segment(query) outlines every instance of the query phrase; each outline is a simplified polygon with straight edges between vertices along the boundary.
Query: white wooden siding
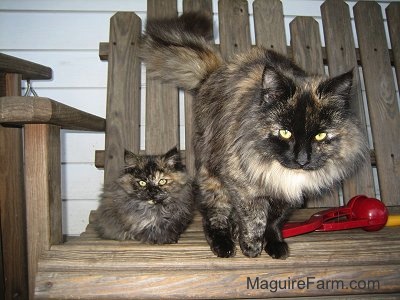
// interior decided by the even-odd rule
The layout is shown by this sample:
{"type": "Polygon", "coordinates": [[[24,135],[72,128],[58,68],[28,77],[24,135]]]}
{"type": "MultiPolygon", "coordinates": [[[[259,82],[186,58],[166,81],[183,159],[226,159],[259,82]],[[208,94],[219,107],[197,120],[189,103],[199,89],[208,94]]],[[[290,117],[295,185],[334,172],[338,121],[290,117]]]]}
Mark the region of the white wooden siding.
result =
{"type": "MultiPolygon", "coordinates": [[[[0,0],[0,51],[4,53],[46,65],[53,69],[53,80],[33,81],[33,86],[40,96],[45,96],[100,116],[105,116],[107,72],[107,63],[98,59],[98,46],[100,41],[108,41],[109,27],[109,19],[116,11],[135,11],[145,22],[146,12],[146,0],[35,0],[0,0]]],[[[103,181],[103,171],[96,169],[94,165],[94,149],[104,149],[104,134],[69,131],[62,131],[62,188],[63,210],[63,230],[65,234],[78,234],[83,231],[87,223],[90,210],[96,208],[103,181]]],[[[322,23],[320,17],[320,6],[323,1],[311,0],[283,0],[287,41],[290,42],[289,23],[296,15],[314,16],[320,24],[322,34],[322,23]]],[[[217,27],[217,12],[218,2],[214,0],[213,5],[215,23],[217,27]]],[[[386,7],[389,1],[381,1],[382,10],[386,7]]],[[[182,1],[178,0],[178,10],[182,12],[182,1]]],[[[249,11],[252,19],[252,5],[250,0],[249,11]]],[[[146,121],[141,118],[142,132],[146,121]]],[[[348,1],[351,8],[356,1],[348,1]]],[[[180,133],[183,140],[183,126],[180,133]]],[[[215,42],[220,42],[217,34],[215,42]]],[[[251,38],[254,44],[254,33],[251,38]]],[[[250,25],[253,33],[254,26],[250,25]]]]}

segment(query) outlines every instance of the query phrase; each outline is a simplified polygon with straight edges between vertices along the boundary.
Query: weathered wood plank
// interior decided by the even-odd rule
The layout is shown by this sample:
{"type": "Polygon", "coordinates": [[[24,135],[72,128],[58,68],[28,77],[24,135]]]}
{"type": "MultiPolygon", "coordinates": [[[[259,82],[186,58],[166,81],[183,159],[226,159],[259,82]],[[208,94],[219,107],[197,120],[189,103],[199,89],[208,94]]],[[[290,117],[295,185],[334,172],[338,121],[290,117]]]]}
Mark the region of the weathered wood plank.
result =
{"type": "Polygon", "coordinates": [[[351,293],[375,293],[378,287],[361,290],[352,290],[347,287],[354,278],[360,280],[375,280],[386,283],[379,285],[379,292],[399,292],[397,278],[392,277],[398,265],[381,266],[371,265],[356,268],[348,266],[333,266],[329,268],[310,268],[306,266],[296,273],[296,281],[312,282],[308,288],[300,288],[295,284],[294,288],[278,289],[273,292],[267,289],[253,289],[247,286],[247,278],[253,281],[258,277],[264,280],[289,280],[293,274],[293,270],[289,268],[274,270],[258,268],[239,270],[218,271],[212,270],[202,270],[188,271],[184,270],[174,271],[173,277],[169,271],[147,272],[136,274],[129,272],[119,272],[117,277],[115,272],[90,274],[75,272],[66,272],[55,276],[50,272],[41,274],[37,281],[37,297],[45,299],[62,295],[64,299],[79,298],[82,294],[88,299],[128,298],[152,299],[159,298],[173,298],[177,299],[192,298],[216,298],[220,299],[249,297],[254,298],[266,298],[284,296],[318,296],[331,295],[333,289],[336,295],[345,295],[351,293]],[[316,287],[317,280],[340,280],[344,283],[343,287],[320,289],[316,287]],[[73,289],[69,283],[74,283],[73,289]]]}
{"type": "Polygon", "coordinates": [[[363,68],[364,79],[366,87],[367,99],[371,122],[372,131],[378,171],[379,182],[382,199],[386,205],[398,205],[400,200],[398,195],[400,195],[400,141],[397,137],[399,136],[400,120],[399,108],[397,102],[393,74],[390,62],[381,9],[378,3],[372,2],[358,2],[354,8],[355,21],[363,68]]]}
{"type": "Polygon", "coordinates": [[[58,243],[62,242],[61,226],[61,196],[60,187],[61,183],[60,176],[60,127],[58,126],[43,124],[29,124],[25,126],[24,135],[25,186],[26,190],[26,209],[28,252],[29,294],[33,300],[35,276],[37,269],[37,262],[43,250],[49,250],[51,243],[58,243]],[[53,220],[53,218],[58,218],[58,220],[53,220]]]}
{"type": "MultiPolygon", "coordinates": [[[[53,245],[49,251],[44,251],[39,266],[36,294],[39,298],[54,297],[75,298],[75,288],[84,299],[119,298],[197,298],[223,298],[295,296],[321,296],[323,292],[314,287],[308,290],[293,288],[287,290],[283,289],[273,293],[260,289],[247,289],[247,276],[253,279],[257,277],[267,280],[288,280],[289,278],[319,280],[340,280],[347,285],[352,280],[379,281],[379,289],[351,289],[331,288],[327,294],[352,294],[380,292],[400,292],[398,267],[400,267],[400,258],[397,254],[400,250],[399,227],[385,228],[377,232],[368,232],[357,230],[323,233],[312,233],[287,239],[291,252],[290,257],[285,260],[275,260],[263,253],[260,257],[252,259],[245,257],[238,251],[236,257],[229,259],[221,259],[213,256],[201,231],[201,222],[197,215],[192,225],[200,230],[184,233],[177,244],[165,245],[150,245],[132,241],[121,241],[103,240],[91,237],[78,238],[63,245],[53,245]]],[[[306,219],[315,209],[297,210],[294,218],[306,219]]],[[[95,213],[92,214],[91,223],[95,218],[95,213]]]]}
{"type": "MultiPolygon", "coordinates": [[[[6,128],[0,125],[0,163],[1,167],[0,178],[0,234],[2,247],[0,260],[4,261],[1,266],[3,291],[0,295],[0,298],[9,299],[26,299],[28,296],[28,269],[26,253],[26,235],[24,186],[23,171],[23,148],[22,129],[18,128],[6,128]]],[[[0,96],[20,95],[21,89],[21,76],[16,74],[1,74],[0,79],[1,85],[0,96]]]]}
{"type": "Polygon", "coordinates": [[[311,17],[297,17],[290,23],[291,41],[293,59],[298,65],[311,74],[319,74],[317,75],[325,74],[323,63],[320,33],[317,21],[311,17]]]}
{"type": "Polygon", "coordinates": [[[389,5],[386,9],[386,14],[391,43],[392,50],[393,54],[393,62],[395,67],[397,79],[398,87],[400,87],[400,3],[393,2],[389,4],[389,5]]]}
{"type": "Polygon", "coordinates": [[[253,7],[255,27],[256,44],[275,51],[284,55],[288,54],[287,53],[286,37],[285,33],[283,9],[282,2],[278,0],[257,0],[253,2],[253,7]]]}
{"type": "Polygon", "coordinates": [[[251,41],[249,25],[249,20],[248,3],[244,0],[221,0],[218,2],[219,12],[219,22],[220,44],[220,49],[222,54],[225,59],[230,59],[236,54],[250,50],[251,46],[251,41]]]}
{"type": "MultiPolygon", "coordinates": [[[[355,50],[355,46],[351,24],[349,8],[347,4],[341,0],[327,0],[321,7],[323,26],[327,53],[329,72],[329,76],[336,76],[352,69],[354,70],[354,90],[352,102],[350,104],[352,110],[359,120],[365,136],[367,138],[367,132],[365,112],[362,95],[359,72],[358,72],[356,55],[355,50]]],[[[375,195],[373,177],[370,159],[368,156],[364,167],[350,179],[343,183],[343,195],[345,202],[355,196],[360,194],[371,195],[375,195]]]]}
{"type": "MultiPolygon", "coordinates": [[[[296,17],[290,24],[292,53],[294,62],[296,63],[310,74],[316,74],[321,75],[325,74],[322,57],[321,41],[318,23],[313,17],[296,17]]],[[[339,203],[339,198],[337,188],[321,198],[313,198],[307,199],[306,206],[309,207],[328,207],[337,206],[339,203]]]]}
{"type": "MultiPolygon", "coordinates": [[[[185,92],[184,96],[185,98],[185,155],[185,162],[188,173],[192,176],[196,175],[195,174],[195,158],[193,140],[194,125],[193,104],[193,97],[189,92],[185,92]]],[[[205,14],[212,18],[213,11],[212,10],[212,1],[210,0],[203,1],[189,0],[183,0],[183,12],[191,12],[200,11],[205,14]]],[[[209,36],[213,36],[212,31],[209,36]]]]}
{"type": "Polygon", "coordinates": [[[104,131],[106,122],[103,118],[84,112],[48,98],[36,97],[9,96],[7,97],[0,97],[0,123],[9,124],[51,124],[60,126],[64,129],[69,129],[95,131],[104,131]]]}
{"type": "MultiPolygon", "coordinates": [[[[145,148],[147,154],[159,154],[164,153],[175,146],[179,146],[179,109],[178,92],[173,83],[164,83],[147,75],[146,81],[147,85],[146,92],[146,123],[145,148]]],[[[147,7],[147,13],[148,19],[171,17],[177,16],[177,4],[175,0],[155,1],[157,0],[148,0],[147,7]]]]}
{"type": "Polygon", "coordinates": [[[127,149],[136,153],[139,151],[140,143],[140,130],[139,126],[140,116],[140,61],[136,54],[138,49],[141,30],[141,20],[136,14],[127,12],[118,12],[110,19],[110,52],[108,65],[107,114],[105,149],[106,152],[104,180],[105,184],[111,182],[117,177],[124,162],[124,150],[127,149]]]}
{"type": "Polygon", "coordinates": [[[0,53],[0,72],[5,73],[14,73],[21,74],[23,79],[52,79],[52,69],[48,67],[15,57],[0,53]]]}

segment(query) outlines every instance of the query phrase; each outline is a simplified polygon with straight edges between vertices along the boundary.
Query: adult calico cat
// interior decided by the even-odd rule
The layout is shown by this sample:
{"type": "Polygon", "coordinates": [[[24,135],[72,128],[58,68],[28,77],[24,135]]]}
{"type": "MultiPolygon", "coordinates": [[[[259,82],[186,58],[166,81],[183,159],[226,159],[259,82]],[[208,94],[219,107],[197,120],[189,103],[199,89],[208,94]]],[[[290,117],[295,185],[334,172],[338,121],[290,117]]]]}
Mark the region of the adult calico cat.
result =
{"type": "Polygon", "coordinates": [[[321,194],[351,174],[362,164],[367,153],[367,142],[349,108],[353,77],[352,71],[333,78],[310,75],[282,55],[257,47],[246,53],[234,57],[225,63],[206,36],[213,24],[207,17],[196,13],[187,13],[178,18],[148,21],[142,44],[141,55],[146,63],[148,72],[154,76],[174,83],[178,86],[192,92],[194,96],[195,134],[194,138],[197,174],[196,178],[199,188],[199,205],[202,213],[205,234],[213,252],[219,257],[232,257],[235,253],[235,240],[237,236],[242,251],[246,256],[253,257],[259,256],[263,249],[273,258],[286,258],[289,252],[287,244],[282,239],[281,228],[289,209],[302,203],[304,196],[321,194]]]}

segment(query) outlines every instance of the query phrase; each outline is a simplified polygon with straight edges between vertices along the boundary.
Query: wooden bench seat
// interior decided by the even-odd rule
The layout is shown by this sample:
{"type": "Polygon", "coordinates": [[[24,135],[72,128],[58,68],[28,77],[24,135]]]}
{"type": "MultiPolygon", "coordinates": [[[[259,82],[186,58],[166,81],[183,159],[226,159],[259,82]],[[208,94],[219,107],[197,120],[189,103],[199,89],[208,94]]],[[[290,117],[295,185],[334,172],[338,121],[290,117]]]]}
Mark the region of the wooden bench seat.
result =
{"type": "MultiPolygon", "coordinates": [[[[61,245],[53,245],[49,251],[44,251],[39,262],[38,273],[36,280],[36,296],[42,299],[80,298],[91,299],[114,299],[177,298],[222,299],[288,297],[303,296],[320,296],[358,294],[375,294],[378,299],[385,297],[384,293],[399,293],[386,295],[393,298],[400,297],[398,271],[400,267],[400,227],[388,227],[376,232],[366,232],[360,229],[325,233],[312,233],[287,239],[291,253],[287,260],[274,260],[265,253],[258,258],[250,259],[242,255],[239,249],[235,258],[223,259],[215,257],[210,250],[203,233],[200,216],[196,216],[194,221],[176,245],[150,245],[132,241],[116,241],[99,239],[94,229],[96,214],[92,212],[91,221],[85,232],[61,245]],[[281,288],[275,289],[273,284],[266,289],[261,280],[281,280],[281,288]],[[302,289],[297,283],[302,281],[309,282],[309,286],[302,289]],[[283,287],[284,281],[291,281],[292,286],[283,287]]],[[[312,209],[297,212],[294,220],[306,220],[312,209]]]]}

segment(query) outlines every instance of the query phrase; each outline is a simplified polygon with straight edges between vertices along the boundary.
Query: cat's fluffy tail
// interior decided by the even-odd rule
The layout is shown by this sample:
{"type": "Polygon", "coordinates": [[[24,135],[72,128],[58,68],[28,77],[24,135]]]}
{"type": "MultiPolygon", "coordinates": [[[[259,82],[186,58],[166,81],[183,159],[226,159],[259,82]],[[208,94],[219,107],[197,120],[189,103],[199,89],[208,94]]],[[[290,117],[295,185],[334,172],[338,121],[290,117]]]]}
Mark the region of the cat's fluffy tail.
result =
{"type": "Polygon", "coordinates": [[[146,63],[147,71],[150,75],[173,83],[178,86],[188,90],[193,90],[216,69],[222,64],[222,59],[220,55],[214,48],[210,41],[212,29],[212,20],[203,14],[195,13],[185,13],[178,18],[155,20],[148,20],[146,27],[146,32],[142,41],[140,55],[146,63]]]}

